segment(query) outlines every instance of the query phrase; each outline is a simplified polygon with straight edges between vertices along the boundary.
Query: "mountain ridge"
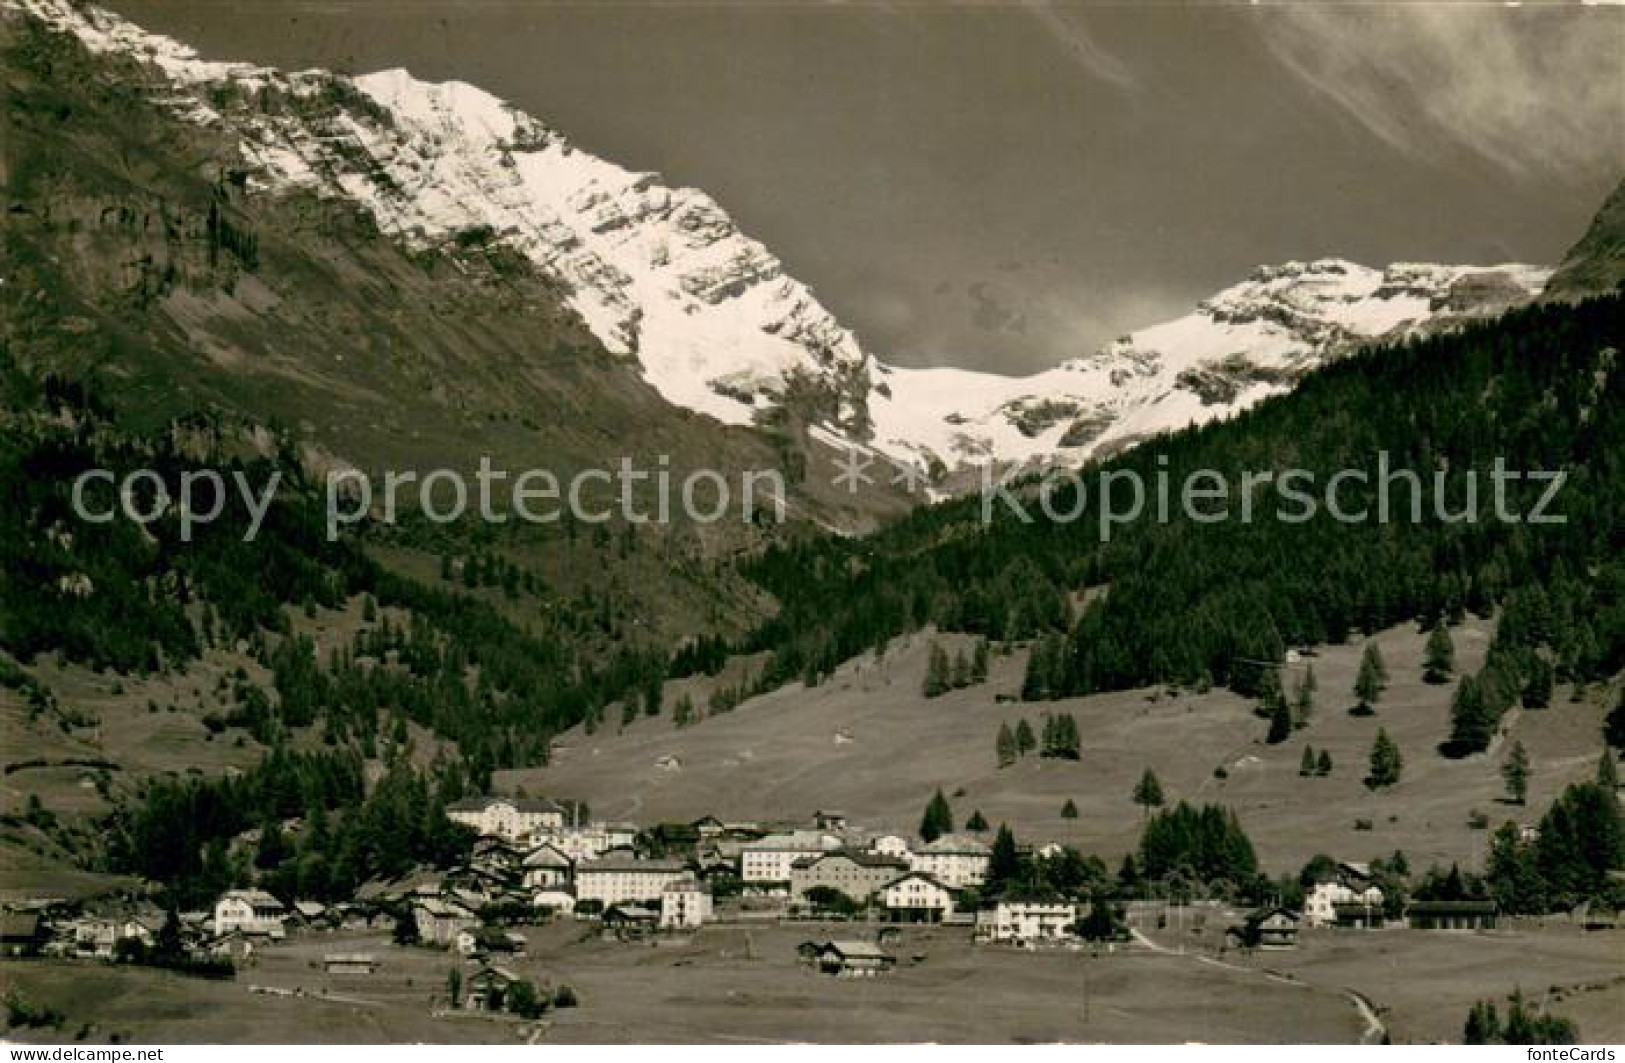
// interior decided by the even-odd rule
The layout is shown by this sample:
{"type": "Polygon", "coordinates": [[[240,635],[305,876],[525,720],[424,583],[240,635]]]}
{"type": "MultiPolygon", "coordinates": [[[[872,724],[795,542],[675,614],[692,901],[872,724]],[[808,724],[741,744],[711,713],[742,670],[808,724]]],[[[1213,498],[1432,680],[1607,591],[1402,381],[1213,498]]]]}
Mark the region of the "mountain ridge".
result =
{"type": "Polygon", "coordinates": [[[349,78],[322,71],[287,73],[252,64],[209,62],[181,43],[147,33],[110,13],[57,0],[5,0],[97,50],[129,55],[159,69],[177,92],[164,102],[191,122],[229,127],[239,133],[250,186],[270,191],[297,189],[352,202],[371,215],[382,232],[416,248],[489,246],[522,256],[560,288],[565,303],[610,353],[627,360],[665,401],[727,425],[811,429],[810,438],[835,448],[862,447],[896,463],[926,468],[951,489],[950,475],[985,463],[1078,462],[1112,453],[1160,432],[1223,417],[1288,388],[1305,372],[1360,345],[1432,330],[1534,299],[1549,275],[1542,267],[1396,264],[1378,271],[1336,259],[1262,267],[1183,317],[1131,333],[1093,354],[1024,378],[950,368],[909,369],[884,363],[761,243],[742,232],[712,198],[696,189],[666,187],[655,174],[634,172],[582,151],[546,124],[465,82],[422,83],[400,68],[349,78]]]}

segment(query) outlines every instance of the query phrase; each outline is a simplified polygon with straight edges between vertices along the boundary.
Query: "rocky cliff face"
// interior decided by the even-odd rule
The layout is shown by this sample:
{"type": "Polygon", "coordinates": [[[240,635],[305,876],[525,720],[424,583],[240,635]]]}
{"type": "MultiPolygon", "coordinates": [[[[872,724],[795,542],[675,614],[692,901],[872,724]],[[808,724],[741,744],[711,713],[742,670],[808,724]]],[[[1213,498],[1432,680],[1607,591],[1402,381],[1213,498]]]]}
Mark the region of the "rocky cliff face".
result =
{"type": "Polygon", "coordinates": [[[3,0],[78,38],[91,50],[141,60],[154,74],[154,96],[188,122],[222,130],[239,146],[240,181],[252,192],[298,191],[357,205],[388,235],[414,250],[485,248],[517,256],[542,272],[605,348],[627,360],[666,402],[731,425],[794,423],[833,446],[857,445],[940,474],[982,462],[1077,461],[1131,444],[1157,432],[1222,417],[1287,388],[1304,372],[1365,342],[1431,329],[1528,300],[1540,291],[1548,271],[1522,266],[1394,265],[1380,271],[1333,259],[1263,268],[1179,318],[1126,336],[1101,351],[1024,379],[945,369],[897,369],[877,360],[764,246],[743,233],[710,197],[583,153],[546,125],[470,84],[422,82],[397,69],[350,79],[320,71],[295,73],[202,60],[183,44],[152,35],[108,13],[59,0],[3,0]]]}

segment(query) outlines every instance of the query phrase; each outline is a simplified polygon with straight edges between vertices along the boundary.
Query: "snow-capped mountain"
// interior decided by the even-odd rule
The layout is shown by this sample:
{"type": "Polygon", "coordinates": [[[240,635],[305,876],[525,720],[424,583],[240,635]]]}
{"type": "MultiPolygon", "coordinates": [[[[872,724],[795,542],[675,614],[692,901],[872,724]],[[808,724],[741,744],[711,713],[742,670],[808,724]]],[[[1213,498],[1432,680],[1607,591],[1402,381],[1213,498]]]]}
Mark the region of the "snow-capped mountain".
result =
{"type": "Polygon", "coordinates": [[[1519,264],[1485,267],[1397,264],[1380,271],[1335,258],[1258,268],[1249,279],[1204,301],[1190,314],[1123,336],[1097,353],[1031,376],[1007,377],[949,369],[877,369],[877,394],[869,403],[878,446],[889,450],[925,449],[947,462],[1081,460],[1120,449],[1157,433],[1224,417],[1290,387],[1304,373],[1367,342],[1430,331],[1471,316],[1498,312],[1536,297],[1551,270],[1519,264]]]}
{"type": "Polygon", "coordinates": [[[1526,266],[1395,265],[1381,271],[1334,259],[1264,268],[1178,319],[1125,336],[1098,353],[1020,379],[962,370],[893,368],[878,359],[761,244],[743,233],[711,198],[695,189],[673,188],[575,148],[562,135],[484,91],[462,82],[426,83],[399,69],[350,78],[319,71],[288,73],[248,64],[209,62],[181,43],[146,32],[108,12],[59,0],[0,0],[78,38],[89,50],[139,60],[160,75],[158,97],[187,120],[222,129],[237,141],[250,186],[268,192],[298,189],[353,202],[371,214],[381,232],[418,247],[496,245],[520,254],[559,285],[567,302],[609,351],[631,358],[664,400],[730,424],[751,424],[788,405],[823,443],[864,445],[892,459],[944,471],[981,462],[1080,460],[1131,444],[1159,431],[1222,417],[1288,387],[1305,372],[1365,341],[1413,332],[1524,301],[1539,293],[1550,271],[1526,266]]]}

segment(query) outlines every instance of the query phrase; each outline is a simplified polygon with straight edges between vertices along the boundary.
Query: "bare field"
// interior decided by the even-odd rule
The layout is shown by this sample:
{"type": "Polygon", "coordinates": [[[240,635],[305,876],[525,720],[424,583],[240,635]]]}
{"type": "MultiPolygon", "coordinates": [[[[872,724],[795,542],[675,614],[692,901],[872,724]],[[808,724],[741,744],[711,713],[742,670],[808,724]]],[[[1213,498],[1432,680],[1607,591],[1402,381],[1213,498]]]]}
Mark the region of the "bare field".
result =
{"type": "MultiPolygon", "coordinates": [[[[1489,834],[1467,825],[1474,810],[1500,820],[1532,821],[1564,785],[1590,775],[1601,750],[1602,693],[1576,705],[1560,687],[1550,709],[1509,715],[1511,734],[1526,744],[1532,763],[1529,805],[1504,805],[1498,770],[1503,749],[1454,762],[1440,756],[1454,685],[1429,686],[1419,680],[1424,636],[1408,625],[1377,636],[1393,679],[1371,718],[1352,717],[1347,711],[1363,642],[1327,648],[1287,672],[1288,687],[1312,663],[1321,689],[1310,725],[1279,746],[1264,745],[1267,723],[1253,715],[1253,704],[1221,689],[1202,694],[1140,690],[1046,703],[998,703],[1019,691],[1026,651],[994,657],[988,683],[927,700],[920,693],[930,635],[898,639],[881,662],[860,658],[815,690],[792,685],[680,731],[669,722],[669,704],[686,688],[704,705],[705,681],[672,684],[663,717],[563,736],[551,767],[500,774],[499,785],[547,795],[587,798],[596,814],[644,821],[692,819],[711,812],[726,819],[802,821],[818,808],[838,807],[863,826],[912,831],[932,791],[942,786],[961,822],[978,808],[991,823],[1008,822],[1025,838],[1062,840],[1113,860],[1137,844],[1142,814],[1129,797],[1144,767],[1157,772],[1169,800],[1217,801],[1235,808],[1268,869],[1295,870],[1317,851],[1360,860],[1402,849],[1419,869],[1435,861],[1478,865],[1489,834]],[[1080,762],[1026,758],[1001,771],[993,744],[1000,723],[1026,718],[1037,731],[1046,712],[1074,713],[1083,740],[1080,762]],[[1362,783],[1377,727],[1385,727],[1405,756],[1404,778],[1390,790],[1371,794],[1362,783]],[[1335,768],[1328,778],[1300,778],[1297,767],[1305,744],[1330,751],[1335,768]],[[1080,809],[1077,820],[1062,819],[1060,809],[1070,797],[1080,809]]],[[[1454,631],[1459,671],[1478,669],[1491,632],[1472,620],[1454,631]]],[[[950,651],[969,640],[942,635],[950,651]]]]}
{"type": "Polygon", "coordinates": [[[64,1030],[39,1039],[64,1040],[93,1020],[88,1040],[167,1042],[708,1043],[801,1042],[1261,1042],[1347,1043],[1389,1035],[1396,1041],[1458,1040],[1467,1008],[1476,999],[1502,997],[1516,988],[1577,1021],[1588,1042],[1625,1038],[1625,981],[1618,973],[1620,938],[1552,926],[1486,934],[1311,932],[1298,952],[1241,954],[1214,950],[1223,919],[1215,914],[1201,939],[1190,936],[1183,954],[1171,933],[1113,951],[1026,951],[972,944],[962,928],[909,928],[891,950],[900,960],[894,973],[871,979],[836,979],[800,966],[794,947],[804,939],[869,936],[870,927],[805,925],[714,926],[690,937],[626,943],[598,941],[584,923],[527,929],[533,954],[505,964],[544,985],[571,984],[583,1006],[549,1012],[539,1025],[468,1014],[434,1017],[444,1002],[446,974],[459,960],[443,951],[396,948],[382,935],[311,935],[265,949],[233,982],[215,983],[91,963],[0,963],[0,982],[68,1013],[64,1030]],[[373,951],[384,963],[373,976],[329,977],[318,968],[323,952],[373,951]],[[1353,994],[1369,999],[1381,1027],[1368,1022],[1353,994]],[[297,996],[251,992],[250,986],[269,987],[297,996]]]}

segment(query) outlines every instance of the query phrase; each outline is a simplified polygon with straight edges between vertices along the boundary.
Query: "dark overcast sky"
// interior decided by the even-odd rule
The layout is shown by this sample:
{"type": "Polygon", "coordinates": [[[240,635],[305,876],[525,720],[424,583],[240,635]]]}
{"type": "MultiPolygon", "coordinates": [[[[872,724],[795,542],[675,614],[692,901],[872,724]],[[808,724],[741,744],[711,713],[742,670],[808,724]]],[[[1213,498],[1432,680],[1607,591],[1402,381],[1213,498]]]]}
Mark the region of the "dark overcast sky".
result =
{"type": "Polygon", "coordinates": [[[423,78],[468,80],[511,100],[599,155],[708,190],[878,353],[902,364],[957,364],[1021,372],[1089,351],[1118,334],[1178,313],[1259,263],[1336,254],[1375,265],[1397,260],[1554,262],[1625,170],[1625,8],[1427,4],[1244,6],[857,3],[559,4],[513,0],[254,0],[103,0],[147,28],[187,40],[208,56],[360,72],[401,65],[423,78]]]}

